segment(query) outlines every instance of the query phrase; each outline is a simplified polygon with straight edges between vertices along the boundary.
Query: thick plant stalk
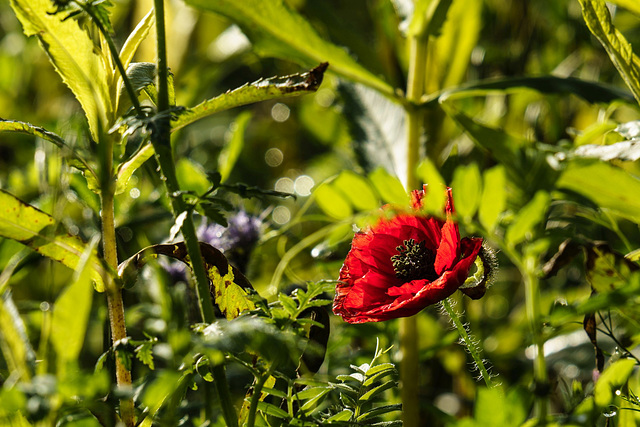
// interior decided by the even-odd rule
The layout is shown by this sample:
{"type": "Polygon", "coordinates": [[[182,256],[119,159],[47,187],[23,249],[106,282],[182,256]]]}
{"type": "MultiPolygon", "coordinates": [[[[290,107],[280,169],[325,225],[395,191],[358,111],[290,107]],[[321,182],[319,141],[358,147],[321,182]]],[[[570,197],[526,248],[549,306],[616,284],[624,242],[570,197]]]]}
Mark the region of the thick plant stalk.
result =
{"type": "MultiPolygon", "coordinates": [[[[427,38],[422,35],[415,35],[410,38],[410,66],[408,79],[406,111],[407,115],[407,188],[411,190],[418,188],[419,184],[416,174],[417,166],[420,159],[420,140],[423,126],[422,119],[422,114],[415,106],[423,95],[424,87],[427,52],[427,38]]],[[[401,392],[401,398],[403,406],[403,421],[405,427],[416,427],[420,425],[419,410],[419,357],[418,353],[419,343],[417,329],[417,316],[401,318],[400,331],[400,348],[402,356],[402,362],[400,366],[401,392]]]]}
{"type": "MultiPolygon", "coordinates": [[[[209,281],[206,274],[192,217],[179,193],[180,188],[177,179],[170,140],[170,124],[168,86],[168,68],[166,50],[166,40],[164,18],[164,0],[154,0],[154,4],[156,16],[158,71],[158,117],[153,131],[151,140],[161,169],[167,192],[171,200],[172,209],[176,217],[186,212],[181,229],[187,249],[196,281],[196,288],[202,320],[207,323],[211,323],[215,320],[215,316],[209,290],[209,281]]],[[[228,427],[237,427],[237,415],[232,403],[223,365],[212,366],[212,373],[220,402],[224,419],[228,427]]]]}
{"type": "MultiPolygon", "coordinates": [[[[115,227],[114,204],[114,196],[115,188],[112,177],[113,141],[109,138],[105,138],[101,143],[102,167],[101,192],[101,219],[104,257],[108,265],[115,271],[118,266],[115,227]]],[[[105,273],[104,282],[105,282],[112,342],[114,345],[127,337],[124,313],[124,308],[121,290],[114,281],[111,275],[105,273]]],[[[120,402],[120,417],[126,427],[133,427],[135,423],[134,407],[132,398],[123,398],[120,402]]],[[[131,374],[119,357],[115,357],[117,387],[124,388],[130,388],[132,383],[131,374]]]]}
{"type": "Polygon", "coordinates": [[[548,395],[549,385],[545,358],[544,353],[544,338],[542,335],[542,323],[540,305],[539,278],[534,274],[533,260],[525,261],[524,270],[524,279],[527,317],[528,317],[533,336],[536,351],[534,365],[535,414],[538,420],[538,425],[545,425],[548,411],[548,395]]]}
{"type": "Polygon", "coordinates": [[[473,359],[479,372],[488,388],[491,388],[495,386],[487,369],[476,345],[471,338],[466,328],[460,319],[459,313],[454,310],[448,297],[447,299],[442,301],[443,307],[451,319],[466,347],[473,359]]]}

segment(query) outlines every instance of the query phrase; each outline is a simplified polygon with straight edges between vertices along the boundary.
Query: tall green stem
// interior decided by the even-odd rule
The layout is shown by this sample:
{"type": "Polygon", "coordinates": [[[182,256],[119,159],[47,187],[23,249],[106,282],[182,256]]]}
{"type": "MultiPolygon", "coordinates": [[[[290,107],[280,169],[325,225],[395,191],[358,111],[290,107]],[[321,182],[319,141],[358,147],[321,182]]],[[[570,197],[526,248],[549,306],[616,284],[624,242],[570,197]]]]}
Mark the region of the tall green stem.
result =
{"type": "MultiPolygon", "coordinates": [[[[211,323],[215,320],[215,316],[209,290],[209,282],[205,269],[191,213],[188,209],[183,199],[178,195],[180,190],[176,174],[170,139],[170,128],[168,78],[168,68],[166,50],[166,40],[164,16],[164,0],[154,0],[154,4],[156,16],[157,42],[158,96],[158,116],[152,136],[152,143],[161,169],[167,192],[170,198],[174,216],[187,212],[181,228],[196,281],[196,289],[202,320],[207,323],[211,323]]],[[[237,427],[237,415],[232,403],[223,365],[211,367],[224,418],[227,426],[232,427],[237,427]]]]}
{"type": "MultiPolygon", "coordinates": [[[[101,170],[101,213],[103,248],[105,260],[110,267],[115,271],[118,265],[115,226],[114,203],[115,186],[113,176],[113,140],[108,136],[100,142],[101,170]]],[[[111,275],[106,274],[105,280],[109,318],[112,340],[114,345],[127,337],[123,302],[121,289],[117,286],[111,275]]],[[[120,416],[126,427],[133,427],[135,423],[134,407],[132,398],[123,398],[120,402],[120,416]]],[[[127,389],[132,387],[131,374],[120,358],[116,357],[116,379],[118,387],[127,389]]]]}
{"type": "Polygon", "coordinates": [[[534,365],[534,381],[536,413],[539,425],[545,425],[548,408],[548,393],[549,387],[546,364],[544,353],[544,338],[542,334],[542,321],[540,305],[540,301],[539,280],[534,271],[535,259],[526,259],[523,266],[527,315],[530,325],[536,350],[534,365]]]}
{"type": "MultiPolygon", "coordinates": [[[[423,114],[415,107],[424,93],[425,72],[427,53],[427,38],[421,35],[414,35],[409,39],[410,47],[410,65],[408,78],[406,111],[407,117],[407,185],[409,191],[418,188],[419,184],[416,172],[420,157],[420,141],[423,128],[423,114]]],[[[419,344],[417,329],[417,316],[401,318],[400,331],[400,347],[402,355],[402,363],[400,367],[400,376],[402,385],[401,396],[403,407],[403,419],[405,427],[416,427],[420,425],[419,396],[419,356],[418,352],[419,344]]]]}

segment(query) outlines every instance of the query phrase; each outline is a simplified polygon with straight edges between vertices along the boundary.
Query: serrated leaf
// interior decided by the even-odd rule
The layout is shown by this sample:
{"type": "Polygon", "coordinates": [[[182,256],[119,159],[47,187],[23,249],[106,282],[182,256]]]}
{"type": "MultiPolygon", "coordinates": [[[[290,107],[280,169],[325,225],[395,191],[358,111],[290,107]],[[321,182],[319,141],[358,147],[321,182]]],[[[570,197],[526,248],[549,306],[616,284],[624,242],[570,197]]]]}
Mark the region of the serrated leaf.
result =
{"type": "Polygon", "coordinates": [[[153,347],[153,343],[149,341],[138,346],[135,350],[136,356],[141,362],[149,367],[149,369],[153,370],[155,369],[154,365],[153,352],[152,353],[153,347]]]}
{"type": "MultiPolygon", "coordinates": [[[[221,252],[207,243],[200,242],[200,248],[207,275],[211,283],[211,293],[219,309],[228,320],[238,317],[242,311],[255,309],[255,305],[248,297],[247,291],[254,289],[247,279],[236,267],[232,266],[221,252]]],[[[123,262],[118,267],[118,274],[124,280],[125,284],[134,282],[139,269],[145,264],[148,257],[156,257],[160,255],[168,256],[190,265],[185,242],[174,244],[162,244],[149,246],[123,262]]]]}
{"type": "Polygon", "coordinates": [[[483,172],[484,181],[483,190],[479,210],[479,222],[490,232],[493,230],[500,215],[504,210],[506,205],[506,194],[505,190],[506,180],[504,168],[500,165],[483,172]]]}
{"type": "Polygon", "coordinates": [[[638,102],[640,102],[640,60],[633,52],[632,47],[623,35],[613,26],[611,15],[604,0],[579,0],[582,7],[583,17],[591,33],[598,39],[605,49],[618,71],[638,102]]]}
{"type": "Polygon", "coordinates": [[[27,36],[35,35],[48,55],[50,60],[66,85],[70,88],[81,105],[87,117],[92,136],[95,141],[99,141],[99,129],[109,125],[109,119],[112,113],[112,107],[109,92],[110,69],[104,56],[100,54],[87,32],[81,29],[77,21],[73,19],[63,20],[64,16],[59,14],[49,14],[52,6],[50,0],[11,0],[11,5],[20,21],[27,36]]]}
{"type": "Polygon", "coordinates": [[[236,162],[239,157],[244,145],[244,137],[245,131],[252,116],[251,112],[245,111],[236,118],[231,127],[231,136],[225,143],[218,157],[218,168],[220,175],[220,180],[223,182],[227,180],[236,162]]]}
{"type": "Polygon", "coordinates": [[[391,86],[360,65],[343,49],[321,38],[305,18],[293,10],[283,0],[245,0],[241,2],[230,0],[220,0],[213,2],[206,0],[186,0],[186,4],[205,10],[221,14],[227,17],[237,24],[250,39],[258,53],[296,62],[303,66],[326,61],[330,62],[333,71],[347,78],[369,86],[388,96],[394,96],[394,91],[391,86]]]}
{"type": "Polygon", "coordinates": [[[409,197],[401,182],[397,177],[392,175],[385,169],[381,167],[378,167],[369,174],[368,177],[371,181],[384,202],[403,206],[407,205],[409,201],[409,197]]]}
{"type": "Polygon", "coordinates": [[[351,171],[345,170],[339,174],[331,184],[334,188],[340,191],[356,210],[371,210],[379,208],[380,204],[375,194],[371,188],[371,184],[368,180],[357,174],[351,171]]]}
{"type": "Polygon", "coordinates": [[[616,390],[625,384],[631,375],[636,364],[635,359],[621,359],[609,366],[600,376],[596,382],[594,389],[594,398],[596,405],[602,408],[608,406],[614,398],[614,394],[616,390]]]}
{"type": "MultiPolygon", "coordinates": [[[[57,261],[74,270],[78,267],[82,255],[86,249],[86,244],[79,238],[59,230],[59,226],[51,216],[24,202],[7,192],[0,190],[0,236],[14,240],[53,260],[57,261]]],[[[102,277],[104,270],[95,252],[94,251],[89,263],[90,274],[96,289],[100,292],[104,291],[104,283],[102,277]]]]}
{"type": "Polygon", "coordinates": [[[323,79],[324,73],[328,67],[328,63],[323,63],[308,72],[294,75],[264,79],[245,85],[203,102],[193,107],[178,113],[171,121],[172,132],[182,128],[198,120],[219,112],[240,106],[273,99],[298,96],[317,91],[323,79]]]}
{"type": "Polygon", "coordinates": [[[526,239],[529,235],[533,236],[534,228],[543,220],[551,198],[547,192],[540,190],[535,194],[533,199],[519,211],[515,219],[506,231],[506,242],[511,245],[516,245],[526,239]]]}

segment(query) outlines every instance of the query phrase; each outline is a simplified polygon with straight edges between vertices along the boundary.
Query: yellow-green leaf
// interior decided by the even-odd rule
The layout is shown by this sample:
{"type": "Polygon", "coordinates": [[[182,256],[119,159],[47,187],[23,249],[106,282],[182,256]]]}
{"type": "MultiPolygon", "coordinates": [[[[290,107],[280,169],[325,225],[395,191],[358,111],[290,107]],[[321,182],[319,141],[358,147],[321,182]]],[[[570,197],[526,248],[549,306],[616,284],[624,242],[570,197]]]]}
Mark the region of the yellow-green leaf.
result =
{"type": "Polygon", "coordinates": [[[55,5],[49,0],[11,0],[11,5],[20,21],[27,36],[36,36],[49,57],[56,70],[81,104],[89,123],[89,127],[94,140],[98,142],[99,128],[107,126],[112,112],[111,99],[109,93],[109,77],[111,70],[107,59],[101,55],[87,32],[83,30],[75,19],[64,19],[65,14],[50,14],[55,5]]]}
{"type": "MultiPolygon", "coordinates": [[[[7,192],[0,190],[0,236],[15,240],[29,247],[42,255],[59,262],[74,270],[78,267],[81,256],[85,252],[87,245],[79,238],[60,230],[53,217],[24,202],[7,192]]],[[[101,293],[104,289],[104,284],[102,276],[104,270],[94,250],[89,261],[90,276],[96,288],[101,293]]]]}
{"type": "Polygon", "coordinates": [[[322,38],[304,17],[293,10],[283,0],[215,0],[186,0],[187,4],[205,10],[221,14],[229,18],[242,28],[260,54],[293,61],[305,66],[327,61],[331,64],[331,70],[347,78],[371,87],[388,96],[394,96],[394,91],[391,86],[357,63],[344,49],[329,42],[322,38]]]}
{"type": "Polygon", "coordinates": [[[636,363],[634,359],[621,359],[609,366],[602,374],[597,381],[594,388],[594,397],[596,405],[600,407],[605,407],[610,404],[614,397],[615,391],[626,383],[630,376],[636,363]]]}
{"type": "Polygon", "coordinates": [[[591,33],[598,39],[605,49],[620,74],[638,102],[640,102],[640,58],[634,54],[631,45],[622,34],[613,26],[611,15],[604,0],[579,0],[582,7],[583,17],[591,33]]]}

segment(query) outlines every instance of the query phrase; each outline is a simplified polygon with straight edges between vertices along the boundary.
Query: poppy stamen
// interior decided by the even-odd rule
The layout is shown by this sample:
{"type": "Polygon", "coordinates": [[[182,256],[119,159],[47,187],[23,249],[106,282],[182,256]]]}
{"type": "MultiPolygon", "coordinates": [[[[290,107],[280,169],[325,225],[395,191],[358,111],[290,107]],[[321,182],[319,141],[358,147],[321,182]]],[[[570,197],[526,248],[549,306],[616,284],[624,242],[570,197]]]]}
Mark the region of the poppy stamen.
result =
{"type": "Polygon", "coordinates": [[[426,247],[424,241],[417,242],[413,239],[404,240],[402,245],[396,247],[398,254],[392,256],[391,259],[396,277],[407,282],[413,280],[424,279],[432,281],[438,278],[438,274],[435,271],[434,265],[435,259],[435,253],[426,247]]]}

